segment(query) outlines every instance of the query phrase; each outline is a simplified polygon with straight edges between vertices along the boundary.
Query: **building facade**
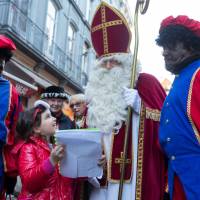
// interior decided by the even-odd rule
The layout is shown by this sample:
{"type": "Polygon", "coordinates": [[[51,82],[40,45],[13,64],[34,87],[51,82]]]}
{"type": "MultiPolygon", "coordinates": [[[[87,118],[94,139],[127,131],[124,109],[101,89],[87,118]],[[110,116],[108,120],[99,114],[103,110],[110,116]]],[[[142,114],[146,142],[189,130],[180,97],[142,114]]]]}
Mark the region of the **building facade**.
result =
{"type": "MultiPolygon", "coordinates": [[[[11,80],[16,86],[23,100],[24,105],[28,107],[38,98],[43,89],[51,85],[58,85],[63,86],[69,95],[84,91],[84,87],[87,82],[89,70],[92,63],[95,59],[95,55],[90,40],[90,23],[96,7],[101,2],[98,0],[0,0],[0,34],[5,34],[15,42],[17,49],[12,60],[7,65],[5,69],[4,76],[11,80]]],[[[115,6],[127,14],[128,7],[125,0],[119,0],[113,1],[106,1],[115,6]]],[[[129,16],[130,22],[131,24],[131,19],[129,16]]]]}

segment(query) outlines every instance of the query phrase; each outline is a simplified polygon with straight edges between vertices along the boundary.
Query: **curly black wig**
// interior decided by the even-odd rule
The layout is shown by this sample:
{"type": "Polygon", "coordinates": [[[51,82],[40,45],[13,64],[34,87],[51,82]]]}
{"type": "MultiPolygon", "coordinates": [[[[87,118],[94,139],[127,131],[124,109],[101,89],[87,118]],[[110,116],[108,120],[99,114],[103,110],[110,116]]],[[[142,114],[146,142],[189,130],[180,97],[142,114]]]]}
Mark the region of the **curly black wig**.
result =
{"type": "Polygon", "coordinates": [[[183,43],[184,47],[189,50],[198,51],[200,51],[200,38],[187,28],[181,25],[169,25],[161,30],[157,39],[156,38],[156,42],[158,46],[172,48],[179,42],[183,43]]]}
{"type": "Polygon", "coordinates": [[[12,51],[6,48],[0,48],[0,58],[4,58],[7,63],[13,55],[13,53],[11,52],[12,51]]]}

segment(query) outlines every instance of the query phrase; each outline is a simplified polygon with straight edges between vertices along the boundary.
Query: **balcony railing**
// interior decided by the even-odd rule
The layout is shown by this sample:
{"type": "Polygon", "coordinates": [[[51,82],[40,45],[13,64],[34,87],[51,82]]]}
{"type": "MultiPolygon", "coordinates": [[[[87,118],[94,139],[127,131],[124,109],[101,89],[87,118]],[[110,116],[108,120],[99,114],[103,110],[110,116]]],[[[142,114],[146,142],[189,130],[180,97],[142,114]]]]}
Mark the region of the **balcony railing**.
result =
{"type": "Polygon", "coordinates": [[[8,28],[12,30],[24,43],[37,52],[46,59],[58,69],[61,73],[65,73],[67,77],[73,81],[80,86],[84,85],[87,77],[82,73],[80,68],[78,64],[72,59],[70,55],[68,55],[54,42],[49,40],[48,35],[35,23],[31,19],[25,15],[23,13],[16,5],[11,2],[0,2],[0,28],[8,28]]]}

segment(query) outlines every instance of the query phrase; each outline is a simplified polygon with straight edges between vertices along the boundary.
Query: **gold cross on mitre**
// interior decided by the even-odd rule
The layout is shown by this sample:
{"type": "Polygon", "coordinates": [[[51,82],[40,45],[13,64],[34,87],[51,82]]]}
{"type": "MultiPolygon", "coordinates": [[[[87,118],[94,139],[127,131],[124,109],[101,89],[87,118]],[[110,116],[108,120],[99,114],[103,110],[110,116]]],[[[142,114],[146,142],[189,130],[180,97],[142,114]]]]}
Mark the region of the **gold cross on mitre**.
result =
{"type": "MultiPolygon", "coordinates": [[[[105,2],[103,1],[98,7],[93,19],[93,22],[94,20],[96,24],[94,26],[92,25],[91,29],[91,33],[93,33],[97,31],[102,30],[103,42],[103,47],[104,45],[103,51],[104,49],[104,54],[109,54],[109,41],[108,41],[110,36],[108,35],[110,35],[109,30],[110,32],[109,28],[116,26],[122,25],[127,23],[124,17],[120,12],[120,11],[111,6],[105,2]],[[96,16],[97,16],[98,20],[99,21],[96,21],[96,16]]],[[[113,32],[112,34],[114,34],[113,32]]]]}
{"type": "Polygon", "coordinates": [[[103,36],[104,50],[104,54],[105,54],[109,53],[108,48],[108,39],[107,28],[110,27],[123,24],[123,21],[120,19],[111,21],[107,21],[106,16],[106,9],[105,5],[107,6],[109,6],[104,3],[105,4],[102,4],[100,8],[101,10],[101,17],[102,23],[93,27],[91,31],[92,33],[98,30],[101,30],[102,28],[103,36]]]}
{"type": "Polygon", "coordinates": [[[131,33],[128,23],[127,23],[126,19],[120,11],[103,1],[102,0],[100,4],[97,8],[95,12],[94,16],[92,20],[90,34],[91,32],[91,38],[94,49],[98,58],[106,56],[110,56],[117,53],[129,53],[130,51],[131,33]]]}
{"type": "MultiPolygon", "coordinates": [[[[124,163],[123,154],[125,153],[121,152],[121,154],[120,158],[115,158],[115,164],[120,164],[120,172],[121,172],[123,161],[124,163]]],[[[126,159],[125,162],[125,164],[130,164],[131,163],[131,159],[126,159]]]]}

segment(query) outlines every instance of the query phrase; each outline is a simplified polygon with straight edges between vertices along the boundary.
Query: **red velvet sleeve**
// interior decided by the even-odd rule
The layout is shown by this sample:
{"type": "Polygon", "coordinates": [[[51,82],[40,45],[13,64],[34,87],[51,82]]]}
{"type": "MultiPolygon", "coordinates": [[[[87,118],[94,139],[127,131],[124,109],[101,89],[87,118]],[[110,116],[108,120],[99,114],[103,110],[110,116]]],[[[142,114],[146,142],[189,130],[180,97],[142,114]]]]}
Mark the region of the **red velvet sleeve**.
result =
{"type": "Polygon", "coordinates": [[[19,112],[21,111],[21,105],[19,100],[19,96],[17,92],[15,87],[10,83],[10,87],[9,104],[9,108],[5,121],[7,129],[6,142],[5,146],[4,144],[3,154],[4,164],[4,168],[5,172],[9,173],[10,175],[14,175],[16,172],[15,164],[15,160],[13,156],[11,155],[11,151],[14,146],[15,133],[17,121],[19,116],[19,112]]]}
{"type": "Polygon", "coordinates": [[[189,118],[193,128],[197,137],[197,139],[200,133],[200,69],[198,69],[193,76],[190,87],[188,98],[188,108],[187,106],[188,112],[188,116],[189,118]]]}
{"type": "Polygon", "coordinates": [[[45,170],[46,159],[44,162],[40,163],[37,162],[37,150],[35,149],[33,144],[26,144],[21,148],[18,161],[19,174],[22,180],[22,184],[24,184],[28,191],[31,193],[39,191],[45,186],[49,179],[52,175],[52,171],[50,172],[47,171],[49,170],[45,170]]]}
{"type": "Polygon", "coordinates": [[[20,110],[21,112],[21,107],[19,99],[19,96],[17,92],[15,87],[11,84],[10,87],[10,100],[9,111],[6,118],[6,125],[8,129],[7,135],[6,144],[11,145],[14,143],[15,131],[18,118],[19,114],[20,110]]]}

